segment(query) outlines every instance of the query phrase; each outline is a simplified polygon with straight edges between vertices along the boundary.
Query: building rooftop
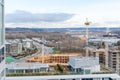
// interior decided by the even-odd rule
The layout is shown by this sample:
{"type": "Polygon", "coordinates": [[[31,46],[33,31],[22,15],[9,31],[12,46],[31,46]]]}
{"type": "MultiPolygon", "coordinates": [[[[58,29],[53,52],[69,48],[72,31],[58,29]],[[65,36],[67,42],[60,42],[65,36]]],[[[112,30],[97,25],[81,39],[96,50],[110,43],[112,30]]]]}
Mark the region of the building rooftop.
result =
{"type": "Polygon", "coordinates": [[[18,62],[14,63],[15,62],[8,64],[7,63],[7,68],[10,69],[32,69],[41,68],[45,67],[43,68],[48,68],[49,67],[48,64],[43,64],[36,62],[37,63],[32,63],[22,62],[18,62]]]}
{"type": "Polygon", "coordinates": [[[26,38],[28,39],[23,39],[23,41],[31,41],[33,40],[26,38]]]}
{"type": "Polygon", "coordinates": [[[106,41],[110,43],[115,43],[119,41],[120,41],[120,39],[118,38],[105,38],[99,37],[101,38],[89,39],[90,42],[100,42],[101,41],[106,42],[106,41]]]}
{"type": "Polygon", "coordinates": [[[87,75],[61,75],[47,76],[26,76],[12,77],[7,77],[6,80],[44,80],[51,79],[49,80],[57,79],[55,80],[64,79],[70,79],[83,78],[109,78],[116,79],[120,79],[120,76],[117,74],[91,74],[87,75]]]}
{"type": "Polygon", "coordinates": [[[79,68],[82,67],[80,68],[87,67],[91,67],[97,65],[99,65],[99,58],[97,57],[70,57],[69,60],[69,64],[74,68],[79,68]]]}
{"type": "Polygon", "coordinates": [[[7,56],[6,59],[6,63],[9,63],[17,61],[17,59],[15,59],[15,58],[11,56],[7,56]]]}

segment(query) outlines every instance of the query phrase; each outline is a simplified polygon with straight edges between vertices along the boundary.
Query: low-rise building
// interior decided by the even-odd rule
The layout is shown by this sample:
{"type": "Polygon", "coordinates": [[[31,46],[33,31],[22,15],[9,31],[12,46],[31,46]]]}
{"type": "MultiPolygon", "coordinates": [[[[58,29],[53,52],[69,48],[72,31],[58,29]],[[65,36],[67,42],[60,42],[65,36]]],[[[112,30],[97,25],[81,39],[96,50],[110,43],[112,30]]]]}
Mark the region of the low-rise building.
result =
{"type": "Polygon", "coordinates": [[[33,73],[44,72],[48,72],[49,67],[48,64],[43,64],[35,62],[37,63],[31,63],[21,62],[23,63],[19,62],[13,63],[15,62],[8,64],[7,63],[6,70],[7,74],[12,74],[19,73],[17,74],[21,73],[25,74],[26,73],[33,73]]]}
{"type": "Polygon", "coordinates": [[[7,77],[6,80],[120,80],[120,76],[116,74],[91,74],[87,75],[56,75],[50,76],[52,75],[48,76],[21,76],[17,77],[16,75],[16,77],[12,76],[14,77],[7,77]]]}
{"type": "Polygon", "coordinates": [[[70,57],[69,60],[69,65],[71,66],[71,70],[78,73],[85,74],[89,74],[95,72],[99,72],[100,70],[99,58],[97,57],[70,57]]]}

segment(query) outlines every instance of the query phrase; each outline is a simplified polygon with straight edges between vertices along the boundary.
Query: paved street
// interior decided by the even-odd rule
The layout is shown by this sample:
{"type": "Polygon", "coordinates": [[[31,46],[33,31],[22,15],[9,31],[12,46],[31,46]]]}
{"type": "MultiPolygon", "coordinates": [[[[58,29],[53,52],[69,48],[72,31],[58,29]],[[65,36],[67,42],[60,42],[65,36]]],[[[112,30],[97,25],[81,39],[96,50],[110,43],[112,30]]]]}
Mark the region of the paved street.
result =
{"type": "MultiPolygon", "coordinates": [[[[24,62],[25,60],[25,59],[34,57],[35,56],[42,53],[42,44],[38,44],[40,43],[34,41],[33,43],[36,47],[38,50],[35,54],[30,55],[20,59],[18,62],[24,62]]],[[[53,47],[49,47],[45,46],[44,49],[45,49],[44,52],[45,54],[49,54],[53,52],[53,47]]]]}

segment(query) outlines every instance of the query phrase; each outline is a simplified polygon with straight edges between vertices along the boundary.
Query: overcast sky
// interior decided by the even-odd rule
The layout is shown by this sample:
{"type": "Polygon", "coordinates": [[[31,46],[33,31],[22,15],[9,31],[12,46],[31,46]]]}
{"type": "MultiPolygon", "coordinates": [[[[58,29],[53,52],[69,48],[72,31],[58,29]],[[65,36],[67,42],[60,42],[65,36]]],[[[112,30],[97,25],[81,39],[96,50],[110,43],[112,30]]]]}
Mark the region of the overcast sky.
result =
{"type": "Polygon", "coordinates": [[[8,27],[33,27],[31,28],[38,27],[42,28],[53,27],[59,28],[62,27],[83,27],[84,25],[85,19],[87,18],[92,22],[91,25],[93,27],[99,27],[103,26],[114,27],[119,27],[120,25],[120,0],[5,0],[5,26],[8,27]]]}

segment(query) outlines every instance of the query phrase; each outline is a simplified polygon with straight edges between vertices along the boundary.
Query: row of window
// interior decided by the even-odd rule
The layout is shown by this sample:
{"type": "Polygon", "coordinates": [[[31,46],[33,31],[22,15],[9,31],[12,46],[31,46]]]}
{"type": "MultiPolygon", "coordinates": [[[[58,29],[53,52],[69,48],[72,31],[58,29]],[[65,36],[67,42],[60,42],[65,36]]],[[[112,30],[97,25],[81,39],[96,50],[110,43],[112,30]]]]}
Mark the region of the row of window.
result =
{"type": "MultiPolygon", "coordinates": [[[[59,79],[61,80],[112,80],[114,79],[108,78],[85,78],[81,79],[77,78],[79,79],[59,79]]],[[[58,80],[58,79],[54,79],[57,80],[58,80]]],[[[49,80],[51,80],[50,78],[49,80]]]]}
{"type": "Polygon", "coordinates": [[[0,49],[0,61],[1,63],[4,59],[4,56],[5,52],[4,51],[4,47],[0,49]]]}
{"type": "Polygon", "coordinates": [[[6,71],[8,74],[11,73],[31,73],[42,72],[46,72],[47,70],[47,68],[42,68],[40,69],[33,69],[21,70],[8,69],[6,69],[6,71]]]}
{"type": "MultiPolygon", "coordinates": [[[[4,33],[3,20],[3,6],[4,5],[0,4],[0,46],[3,45],[4,41],[4,33]]],[[[0,3],[3,1],[4,0],[1,0],[0,3]]]]}

